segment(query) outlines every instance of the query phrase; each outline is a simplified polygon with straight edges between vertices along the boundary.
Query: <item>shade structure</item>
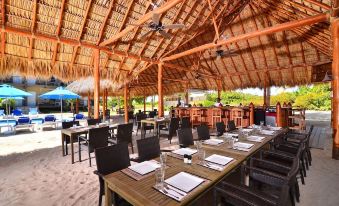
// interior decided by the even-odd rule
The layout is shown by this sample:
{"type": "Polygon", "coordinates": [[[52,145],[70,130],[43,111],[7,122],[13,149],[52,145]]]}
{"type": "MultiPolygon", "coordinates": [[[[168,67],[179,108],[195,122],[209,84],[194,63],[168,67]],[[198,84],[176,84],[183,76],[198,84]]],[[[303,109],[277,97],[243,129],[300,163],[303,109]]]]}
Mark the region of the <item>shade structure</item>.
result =
{"type": "Polygon", "coordinates": [[[56,89],[41,95],[39,97],[43,99],[49,99],[60,100],[61,102],[61,121],[62,119],[62,112],[63,114],[62,107],[62,100],[67,99],[76,99],[81,97],[79,95],[68,90],[64,87],[58,87],[56,89]]]}
{"type": "MultiPolygon", "coordinates": [[[[31,94],[22,90],[16,88],[10,85],[4,84],[2,85],[0,85],[0,98],[13,99],[21,99],[23,97],[31,96],[31,94]]],[[[7,113],[9,114],[10,107],[7,113]]],[[[6,109],[7,107],[7,100],[6,102],[6,109]]]]}

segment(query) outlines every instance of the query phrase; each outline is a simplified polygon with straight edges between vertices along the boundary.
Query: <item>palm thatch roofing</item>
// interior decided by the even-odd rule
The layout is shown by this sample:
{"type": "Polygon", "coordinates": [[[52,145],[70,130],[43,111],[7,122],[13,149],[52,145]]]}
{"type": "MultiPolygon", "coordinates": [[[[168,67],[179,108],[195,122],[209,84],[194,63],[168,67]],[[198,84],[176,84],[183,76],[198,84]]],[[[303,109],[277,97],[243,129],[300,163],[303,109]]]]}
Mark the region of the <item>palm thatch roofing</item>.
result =
{"type": "MultiPolygon", "coordinates": [[[[135,27],[131,24],[150,23],[153,7],[151,1],[147,0],[2,0],[0,20],[2,26],[1,35],[1,64],[0,73],[2,78],[17,74],[30,77],[48,78],[54,76],[63,81],[69,82],[93,76],[93,49],[100,49],[100,78],[111,81],[116,93],[119,93],[124,85],[130,86],[132,95],[148,95],[157,93],[157,65],[163,58],[216,40],[215,24],[217,26],[220,38],[229,38],[283,23],[329,12],[332,6],[330,0],[209,0],[205,1],[191,0],[162,0],[159,10],[161,14],[160,21],[164,24],[185,24],[185,29],[166,30],[172,37],[166,38],[153,31],[146,39],[140,38],[150,29],[146,27],[135,27]]],[[[232,51],[232,55],[226,55],[216,59],[216,49],[211,49],[169,61],[164,64],[164,93],[169,94],[183,91],[188,87],[194,89],[215,89],[219,86],[224,90],[251,87],[263,87],[267,85],[286,86],[312,83],[313,68],[331,61],[331,39],[328,21],[286,31],[260,36],[219,47],[217,50],[232,51]]]]}

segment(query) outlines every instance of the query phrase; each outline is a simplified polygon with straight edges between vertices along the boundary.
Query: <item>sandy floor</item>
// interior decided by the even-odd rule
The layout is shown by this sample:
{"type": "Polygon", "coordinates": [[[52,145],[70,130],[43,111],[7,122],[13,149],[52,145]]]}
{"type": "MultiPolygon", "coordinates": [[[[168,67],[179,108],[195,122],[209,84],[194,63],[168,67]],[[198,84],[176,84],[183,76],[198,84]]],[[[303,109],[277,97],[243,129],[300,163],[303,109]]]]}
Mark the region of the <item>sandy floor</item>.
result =
{"type": "MultiPolygon", "coordinates": [[[[63,157],[61,153],[60,131],[56,130],[28,134],[23,133],[13,136],[0,136],[0,205],[30,205],[34,206],[41,205],[97,205],[98,195],[98,181],[97,176],[93,174],[94,169],[96,168],[94,158],[92,167],[89,167],[89,161],[77,162],[72,166],[70,156],[63,157]]],[[[323,205],[334,206],[339,205],[339,196],[337,195],[339,190],[339,161],[331,160],[331,142],[328,138],[325,150],[312,149],[313,160],[313,164],[307,174],[306,181],[306,185],[301,185],[301,203],[297,205],[307,206],[323,205]]],[[[168,141],[162,139],[161,146],[168,146],[168,141]]],[[[85,150],[82,157],[86,157],[85,150]]]]}

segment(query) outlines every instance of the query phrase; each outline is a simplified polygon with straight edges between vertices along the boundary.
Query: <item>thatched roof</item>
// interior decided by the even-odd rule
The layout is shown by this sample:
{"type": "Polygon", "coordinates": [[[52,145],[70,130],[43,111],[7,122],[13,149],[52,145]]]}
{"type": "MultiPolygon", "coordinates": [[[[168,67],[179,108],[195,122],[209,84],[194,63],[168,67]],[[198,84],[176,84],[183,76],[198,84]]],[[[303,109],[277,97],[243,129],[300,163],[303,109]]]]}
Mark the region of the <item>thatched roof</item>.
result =
{"type": "MultiPolygon", "coordinates": [[[[93,75],[93,49],[100,49],[100,66],[101,78],[111,80],[117,89],[126,84],[130,85],[132,95],[157,93],[157,63],[163,58],[215,40],[216,34],[213,25],[213,17],[219,26],[220,35],[227,38],[273,26],[281,23],[327,12],[331,9],[330,0],[234,0],[225,1],[213,0],[208,1],[188,0],[166,0],[160,5],[162,9],[161,22],[164,24],[179,23],[187,25],[184,29],[168,30],[172,37],[167,39],[154,32],[145,40],[140,39],[149,30],[145,27],[134,28],[131,24],[152,21],[146,16],[152,12],[151,1],[137,0],[3,0],[1,7],[1,22],[3,26],[1,36],[1,77],[17,74],[45,78],[53,76],[69,82],[93,75]],[[106,45],[107,41],[121,35],[121,37],[106,45]]],[[[164,65],[164,94],[182,92],[189,81],[189,88],[200,89],[216,89],[219,77],[224,90],[249,87],[263,87],[265,82],[270,85],[298,85],[312,82],[312,67],[324,63],[331,61],[330,33],[328,21],[310,26],[258,37],[225,46],[218,49],[234,51],[234,56],[225,56],[220,59],[215,58],[215,49],[173,60],[164,65]]]]}

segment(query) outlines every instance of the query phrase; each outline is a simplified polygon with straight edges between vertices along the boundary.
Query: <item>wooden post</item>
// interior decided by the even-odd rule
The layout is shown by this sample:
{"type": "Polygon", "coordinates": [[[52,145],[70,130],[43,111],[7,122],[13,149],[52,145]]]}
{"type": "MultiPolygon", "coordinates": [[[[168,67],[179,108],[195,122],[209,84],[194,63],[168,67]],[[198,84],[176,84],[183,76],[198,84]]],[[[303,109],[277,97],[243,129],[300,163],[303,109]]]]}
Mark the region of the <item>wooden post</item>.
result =
{"type": "Polygon", "coordinates": [[[251,102],[249,106],[250,112],[250,125],[253,125],[254,123],[254,104],[251,102]]]}
{"type": "Polygon", "coordinates": [[[332,69],[333,87],[332,86],[333,93],[333,99],[332,97],[333,105],[332,111],[333,113],[333,143],[332,158],[335,159],[339,160],[339,124],[338,126],[339,120],[339,68],[339,19],[338,17],[334,19],[333,20],[331,24],[332,35],[333,47],[333,54],[332,69]]]}
{"type": "Polygon", "coordinates": [[[185,102],[188,106],[189,102],[189,93],[188,92],[189,88],[189,84],[190,83],[186,82],[185,87],[185,102]]]}
{"type": "Polygon", "coordinates": [[[100,56],[100,52],[98,49],[94,49],[93,51],[94,59],[94,118],[97,119],[99,118],[99,112],[100,88],[100,74],[99,70],[100,56]]]}
{"type": "Polygon", "coordinates": [[[79,112],[79,99],[77,97],[76,102],[76,109],[75,110],[77,111],[75,111],[77,115],[79,112]]]}
{"type": "Polygon", "coordinates": [[[128,123],[129,122],[128,113],[128,103],[129,89],[127,84],[124,89],[124,115],[125,123],[128,123]]]}
{"type": "Polygon", "coordinates": [[[146,98],[145,94],[143,99],[144,107],[144,115],[146,112],[146,98]]]}
{"type": "Polygon", "coordinates": [[[281,116],[282,115],[281,106],[280,102],[278,102],[276,106],[276,123],[278,127],[282,127],[282,123],[281,116]]]}
{"type": "Polygon", "coordinates": [[[87,103],[88,109],[88,117],[91,118],[91,95],[89,91],[88,93],[88,99],[87,103]]]}
{"type": "Polygon", "coordinates": [[[164,105],[163,98],[163,67],[162,63],[159,63],[158,66],[158,117],[163,117],[164,115],[164,107],[163,103],[164,105]]]}

